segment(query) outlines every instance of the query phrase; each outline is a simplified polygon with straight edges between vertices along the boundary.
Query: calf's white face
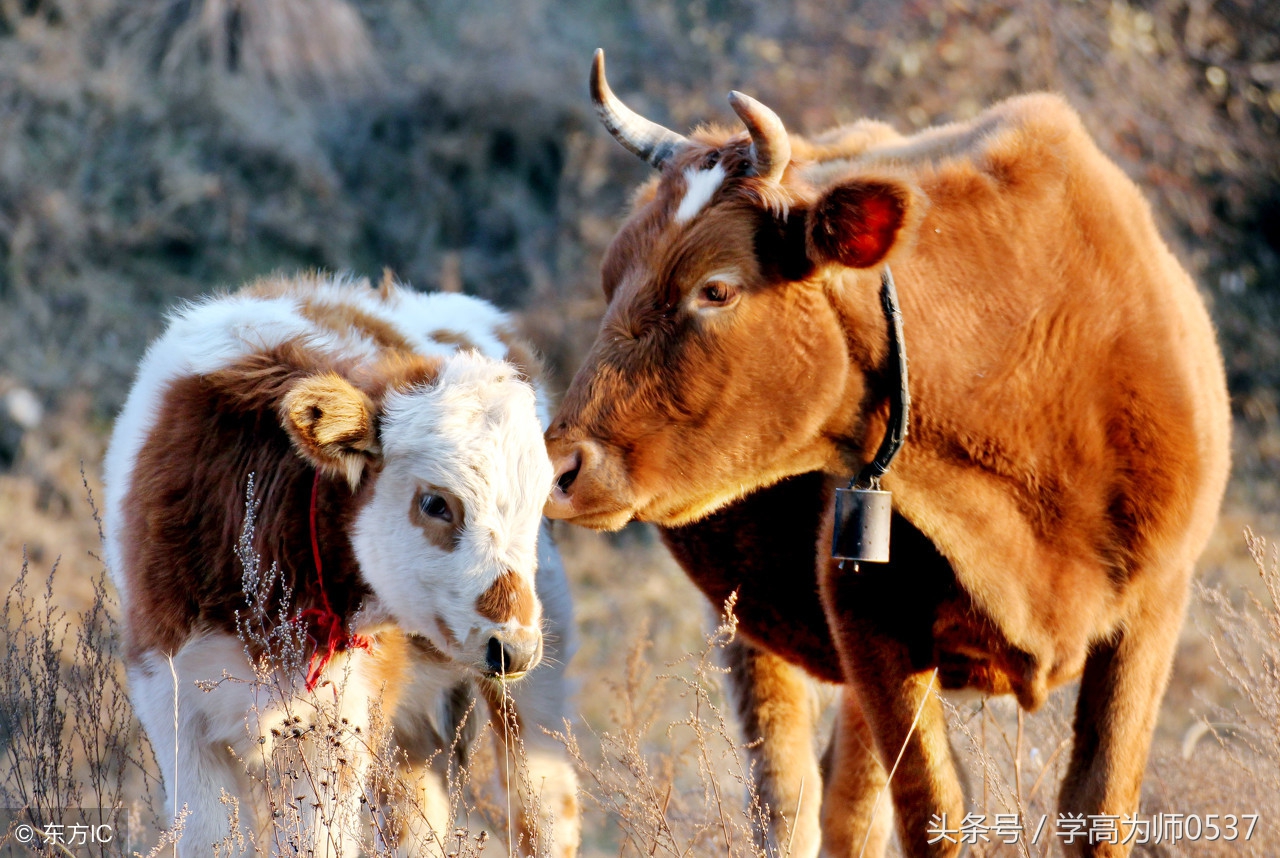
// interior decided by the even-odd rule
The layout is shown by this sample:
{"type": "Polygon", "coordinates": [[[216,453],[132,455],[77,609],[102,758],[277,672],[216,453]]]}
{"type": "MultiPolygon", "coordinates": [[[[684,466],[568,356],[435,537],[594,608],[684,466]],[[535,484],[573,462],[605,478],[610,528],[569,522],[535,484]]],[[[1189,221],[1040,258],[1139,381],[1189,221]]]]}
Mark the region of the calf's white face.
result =
{"type": "Polygon", "coordinates": [[[365,431],[371,439],[362,446],[350,440],[357,432],[333,428],[327,436],[313,426],[297,426],[320,414],[339,419],[361,409],[348,402],[321,400],[303,391],[292,393],[284,407],[295,423],[295,441],[304,434],[309,442],[298,444],[314,456],[317,445],[336,438],[346,449],[344,462],[330,466],[358,482],[361,461],[371,453],[381,459],[381,469],[371,474],[350,535],[362,576],[386,611],[405,630],[426,637],[444,654],[487,675],[519,676],[536,665],[541,656],[541,609],[534,590],[538,528],[552,478],[531,386],[519,380],[514,367],[464,350],[444,360],[435,382],[386,394],[379,415],[365,431]]]}

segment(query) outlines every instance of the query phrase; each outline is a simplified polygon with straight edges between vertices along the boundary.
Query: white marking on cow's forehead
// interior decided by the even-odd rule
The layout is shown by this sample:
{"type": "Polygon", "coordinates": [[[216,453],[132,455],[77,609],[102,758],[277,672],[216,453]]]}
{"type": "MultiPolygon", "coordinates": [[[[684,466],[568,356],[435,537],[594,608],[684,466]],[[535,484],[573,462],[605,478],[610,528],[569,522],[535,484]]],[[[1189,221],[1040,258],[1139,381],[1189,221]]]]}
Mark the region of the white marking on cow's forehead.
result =
{"type": "Polygon", "coordinates": [[[724,168],[720,163],[709,169],[699,170],[691,167],[683,171],[687,186],[685,195],[678,208],[674,218],[676,223],[684,223],[690,220],[705,207],[726,176],[724,168]]]}

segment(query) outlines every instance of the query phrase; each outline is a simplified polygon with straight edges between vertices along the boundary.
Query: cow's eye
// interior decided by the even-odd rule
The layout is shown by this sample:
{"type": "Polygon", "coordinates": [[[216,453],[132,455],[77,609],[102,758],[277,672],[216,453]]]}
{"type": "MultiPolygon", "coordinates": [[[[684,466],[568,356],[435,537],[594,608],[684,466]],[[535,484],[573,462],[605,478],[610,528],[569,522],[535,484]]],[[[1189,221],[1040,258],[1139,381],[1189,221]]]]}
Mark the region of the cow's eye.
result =
{"type": "Polygon", "coordinates": [[[738,296],[738,290],[736,286],[723,280],[713,279],[706,282],[701,288],[699,295],[699,303],[704,306],[718,307],[727,306],[738,296]]]}
{"type": "Polygon", "coordinates": [[[453,521],[453,516],[445,499],[440,495],[426,493],[419,498],[419,507],[422,513],[427,516],[449,522],[453,521]]]}

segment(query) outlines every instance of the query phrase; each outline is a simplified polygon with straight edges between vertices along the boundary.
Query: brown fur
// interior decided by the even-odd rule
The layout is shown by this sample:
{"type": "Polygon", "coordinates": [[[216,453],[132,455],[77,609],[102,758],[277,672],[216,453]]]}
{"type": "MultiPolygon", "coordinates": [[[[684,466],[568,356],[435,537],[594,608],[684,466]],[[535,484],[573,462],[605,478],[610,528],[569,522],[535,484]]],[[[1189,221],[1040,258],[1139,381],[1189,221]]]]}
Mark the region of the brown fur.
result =
{"type": "MultiPolygon", "coordinates": [[[[175,652],[193,631],[212,630],[235,634],[235,613],[245,607],[240,562],[232,549],[244,524],[245,474],[254,473],[256,494],[262,504],[256,530],[257,546],[264,564],[278,563],[299,611],[322,606],[310,541],[309,510],[314,473],[309,463],[296,455],[274,408],[237,408],[256,379],[251,371],[234,384],[234,369],[213,376],[184,378],[173,383],[147,443],[141,448],[126,506],[129,557],[125,565],[131,594],[128,651],[134,658],[149,650],[175,652]]],[[[336,613],[348,617],[368,593],[360,581],[345,532],[373,478],[354,496],[345,480],[329,478],[318,485],[318,533],[326,591],[336,613]]]]}
{"type": "MultiPolygon", "coordinates": [[[[301,315],[318,325],[338,333],[357,331],[366,336],[382,348],[408,353],[413,351],[411,344],[389,323],[363,312],[348,304],[335,304],[312,300],[304,303],[301,308],[301,315]]],[[[378,294],[385,301],[388,296],[384,290],[378,294]]]]}
{"type": "MultiPolygon", "coordinates": [[[[1228,470],[1229,411],[1220,356],[1203,302],[1158,235],[1141,194],[1096,148],[1067,104],[1052,95],[1032,95],[1003,102],[972,121],[904,137],[877,123],[855,123],[809,142],[792,137],[793,164],[773,188],[751,175],[747,136],[701,131],[644,192],[606,255],[602,271],[608,305],[599,335],[547,436],[553,460],[581,466],[547,513],[594,527],[615,528],[632,518],[656,522],[683,567],[714,601],[740,588],[739,613],[746,635],[818,676],[848,683],[822,824],[837,852],[878,823],[863,818],[884,771],[858,750],[857,737],[872,737],[880,765],[897,757],[934,667],[941,685],[1012,694],[1033,710],[1054,687],[1083,674],[1072,761],[1060,798],[1064,812],[1135,813],[1145,758],[1194,564],[1214,523],[1228,470]],[[829,561],[831,489],[870,460],[884,433],[888,410],[887,333],[878,298],[879,263],[891,265],[901,298],[911,378],[912,417],[906,446],[883,482],[894,496],[892,560],[854,572],[829,561]],[[672,220],[685,190],[684,169],[723,164],[729,176],[704,209],[684,225],[672,220]],[[700,316],[688,308],[703,279],[724,269],[740,272],[741,301],[723,312],[700,316]]],[[[953,854],[955,845],[925,843],[930,814],[963,815],[963,801],[937,699],[926,702],[892,785],[899,834],[910,856],[953,854]]],[[[771,736],[761,714],[791,694],[739,676],[748,716],[762,722],[762,758],[790,754],[786,735],[771,736]]],[[[1085,844],[1090,854],[1125,854],[1120,846],[1085,844]]]]}
{"type": "Polygon", "coordinates": [[[504,357],[506,361],[516,367],[524,380],[532,380],[542,376],[544,368],[542,362],[537,353],[528,342],[523,339],[514,329],[508,326],[501,326],[496,331],[497,337],[507,351],[504,357]]]}
{"type": "Polygon", "coordinates": [[[536,598],[530,587],[513,572],[507,572],[491,585],[477,600],[476,609],[478,614],[497,623],[513,622],[528,626],[533,621],[536,607],[536,598]]]}
{"type": "Polygon", "coordinates": [[[460,349],[479,350],[474,342],[465,334],[456,331],[445,329],[437,329],[432,331],[428,334],[428,338],[440,344],[455,346],[460,349]]]}

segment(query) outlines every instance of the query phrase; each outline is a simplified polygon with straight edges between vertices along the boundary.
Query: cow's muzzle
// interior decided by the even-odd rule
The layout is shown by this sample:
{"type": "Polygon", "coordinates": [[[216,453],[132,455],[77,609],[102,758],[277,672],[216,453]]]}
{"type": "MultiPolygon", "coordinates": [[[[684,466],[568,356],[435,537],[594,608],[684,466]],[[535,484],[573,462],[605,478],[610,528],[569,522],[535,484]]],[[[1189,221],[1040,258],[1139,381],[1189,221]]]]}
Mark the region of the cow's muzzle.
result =
{"type": "Polygon", "coordinates": [[[598,529],[616,530],[630,520],[634,503],[634,493],[621,456],[594,440],[567,440],[563,438],[548,438],[548,451],[554,467],[555,479],[543,513],[549,518],[565,520],[598,529]]]}

